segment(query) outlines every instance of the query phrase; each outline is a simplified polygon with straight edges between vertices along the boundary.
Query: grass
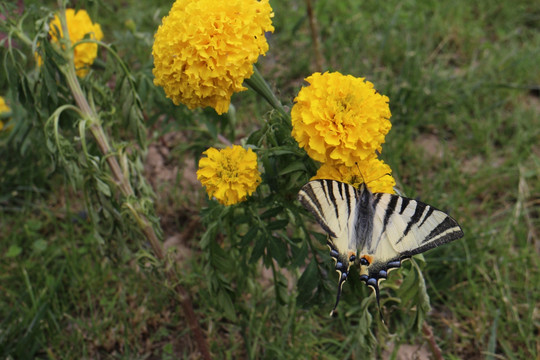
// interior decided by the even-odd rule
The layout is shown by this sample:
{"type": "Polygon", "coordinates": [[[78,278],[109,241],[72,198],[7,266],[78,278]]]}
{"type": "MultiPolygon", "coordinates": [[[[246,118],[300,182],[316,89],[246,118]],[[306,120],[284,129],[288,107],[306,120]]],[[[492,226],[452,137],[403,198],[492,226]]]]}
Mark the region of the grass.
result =
{"type": "MultiPolygon", "coordinates": [[[[393,125],[381,155],[391,165],[402,191],[448,211],[463,225],[465,238],[427,253],[424,273],[433,309],[427,320],[443,353],[448,359],[532,359],[540,356],[540,268],[540,99],[537,92],[540,85],[540,5],[529,1],[491,1],[475,2],[401,1],[369,2],[320,0],[315,3],[321,46],[327,69],[365,77],[390,99],[393,125]]],[[[21,160],[12,160],[4,148],[1,167],[13,169],[0,185],[0,357],[5,358],[101,358],[108,359],[163,358],[197,358],[197,353],[183,316],[158,274],[153,273],[143,257],[111,255],[106,244],[97,246],[77,192],[66,188],[62,177],[38,171],[31,164],[48,164],[41,153],[29,150],[21,160]]],[[[284,305],[277,304],[273,287],[263,274],[247,279],[248,293],[238,300],[234,322],[220,311],[215,299],[204,296],[205,254],[200,251],[199,240],[204,229],[198,223],[188,232],[185,228],[204,206],[202,194],[194,197],[183,179],[176,180],[180,190],[158,192],[158,204],[166,239],[180,232],[189,256],[183,258],[183,284],[191,291],[196,310],[215,358],[232,359],[318,358],[325,359],[361,358],[372,351],[357,340],[369,336],[365,328],[345,319],[328,319],[326,310],[332,305],[303,309],[297,303],[295,286],[287,291],[284,305]]],[[[305,77],[315,71],[310,32],[303,1],[273,2],[275,32],[270,38],[270,52],[260,62],[259,68],[289,106],[305,77]]],[[[148,54],[153,33],[169,5],[163,2],[160,14],[151,2],[133,2],[132,6],[120,8],[117,15],[102,7],[96,15],[121,53],[130,54],[130,63],[141,71],[141,84],[151,71],[151,58],[148,54]],[[135,36],[122,25],[132,19],[138,28],[135,36]]],[[[374,313],[370,326],[378,329],[374,357],[391,357],[386,345],[426,345],[424,337],[413,335],[398,337],[385,332],[374,313]]],[[[241,128],[236,136],[249,133],[252,116],[261,116],[269,109],[254,102],[253,95],[239,94],[234,96],[241,128]]],[[[165,130],[154,116],[163,107],[150,96],[143,97],[156,144],[163,140],[166,132],[183,130],[167,124],[165,130]]],[[[170,164],[191,157],[191,148],[179,141],[171,143],[170,164]]],[[[344,310],[358,314],[363,300],[345,296],[344,310]]],[[[188,116],[184,109],[176,109],[179,119],[188,116]]],[[[287,274],[296,280],[300,273],[287,274]]]]}

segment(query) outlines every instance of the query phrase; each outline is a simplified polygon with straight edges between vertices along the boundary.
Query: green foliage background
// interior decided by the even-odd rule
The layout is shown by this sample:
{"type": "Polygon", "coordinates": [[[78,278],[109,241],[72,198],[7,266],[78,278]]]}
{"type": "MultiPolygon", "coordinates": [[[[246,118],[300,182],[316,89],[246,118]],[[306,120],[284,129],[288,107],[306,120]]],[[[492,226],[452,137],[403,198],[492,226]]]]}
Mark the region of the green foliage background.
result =
{"type": "MultiPolygon", "coordinates": [[[[0,91],[12,108],[9,132],[0,132],[0,354],[1,358],[197,358],[198,352],[170,284],[124,203],[138,204],[149,218],[159,224],[165,241],[180,235],[180,245],[168,255],[179,265],[178,280],[189,292],[214,358],[283,359],[310,358],[393,358],[413,345],[426,347],[426,340],[420,331],[424,318],[433,330],[434,338],[446,358],[526,359],[539,357],[540,216],[540,99],[540,5],[529,1],[399,1],[371,2],[319,0],[313,3],[325,69],[368,78],[382,94],[389,95],[393,124],[382,153],[403,192],[451,212],[465,230],[465,238],[432,251],[394,272],[381,288],[384,325],[380,320],[372,293],[354,276],[345,285],[338,318],[327,317],[334,301],[337,279],[323,236],[295,200],[297,191],[317,169],[291,138],[289,124],[252,90],[234,95],[235,115],[217,116],[210,108],[193,112],[173,105],[152,82],[152,36],[172,2],[78,2],[103,29],[106,45],[90,76],[81,83],[99,109],[103,126],[119,156],[129,169],[136,199],[124,199],[116,189],[105,160],[90,135],[91,131],[72,111],[54,115],[58,107],[74,102],[54,61],[39,69],[35,65],[32,46],[43,42],[43,51],[52,57],[43,28],[57,4],[25,1],[23,12],[13,17],[32,44],[24,44],[2,19],[0,91]],[[207,198],[202,189],[189,185],[189,164],[210,146],[224,146],[228,142],[250,145],[258,152],[264,183],[246,203],[226,208],[207,198]],[[151,186],[141,174],[148,147],[166,142],[171,144],[166,162],[181,167],[173,183],[151,186]],[[424,295],[427,288],[431,311],[424,295]]],[[[305,1],[273,1],[275,33],[269,35],[270,51],[256,65],[286,107],[290,107],[305,77],[317,70],[305,1]]],[[[2,3],[2,13],[18,7],[2,3]]]]}

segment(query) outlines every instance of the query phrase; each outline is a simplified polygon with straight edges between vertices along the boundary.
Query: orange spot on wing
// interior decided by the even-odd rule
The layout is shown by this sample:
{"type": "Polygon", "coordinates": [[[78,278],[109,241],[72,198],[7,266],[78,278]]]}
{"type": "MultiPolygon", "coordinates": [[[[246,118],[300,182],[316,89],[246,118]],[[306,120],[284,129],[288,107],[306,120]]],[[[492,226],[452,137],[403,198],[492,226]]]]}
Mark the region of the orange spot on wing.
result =
{"type": "Polygon", "coordinates": [[[373,257],[369,255],[362,255],[361,258],[365,258],[368,262],[370,264],[372,263],[373,257]]]}

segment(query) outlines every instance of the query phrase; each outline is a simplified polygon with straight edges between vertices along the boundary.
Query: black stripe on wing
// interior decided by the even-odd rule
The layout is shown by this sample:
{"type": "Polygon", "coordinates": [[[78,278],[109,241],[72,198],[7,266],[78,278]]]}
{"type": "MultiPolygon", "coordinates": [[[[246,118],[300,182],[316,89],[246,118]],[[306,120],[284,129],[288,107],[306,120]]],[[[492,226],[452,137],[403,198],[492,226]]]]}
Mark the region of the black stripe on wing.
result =
{"type": "Polygon", "coordinates": [[[403,213],[408,206],[408,205],[410,201],[408,198],[402,197],[401,198],[402,200],[400,209],[399,214],[403,214],[403,213]]]}
{"type": "Polygon", "coordinates": [[[350,215],[356,200],[356,195],[353,187],[347,184],[341,182],[330,180],[315,180],[308,183],[299,191],[298,198],[302,205],[313,214],[316,220],[327,234],[334,238],[338,237],[347,226],[350,215]]]}
{"type": "Polygon", "coordinates": [[[387,206],[383,222],[383,228],[381,233],[384,233],[389,222],[391,216],[394,214],[399,197],[395,196],[392,196],[387,206]]]}
{"type": "Polygon", "coordinates": [[[422,245],[417,248],[410,251],[413,255],[417,254],[459,238],[464,235],[462,230],[458,223],[446,213],[434,207],[418,201],[409,199],[409,206],[415,206],[414,214],[408,222],[403,235],[396,243],[401,242],[409,233],[412,230],[417,239],[422,245]],[[426,247],[429,243],[430,246],[426,247]]]}
{"type": "MultiPolygon", "coordinates": [[[[298,199],[303,206],[309,211],[313,214],[316,220],[325,231],[332,237],[338,236],[329,228],[327,223],[325,219],[325,213],[317,195],[314,186],[315,184],[319,184],[321,186],[317,186],[323,193],[326,197],[326,192],[325,185],[321,183],[313,181],[303,186],[298,195],[298,199]]],[[[325,198],[320,200],[326,200],[325,198]]]]}
{"type": "MultiPolygon", "coordinates": [[[[387,279],[388,273],[392,270],[400,267],[403,261],[409,259],[413,256],[424,252],[444,244],[462,237],[464,235],[462,230],[456,221],[448,215],[438,226],[434,228],[431,232],[423,241],[423,245],[403,252],[393,258],[382,262],[375,259],[373,263],[368,266],[368,273],[360,276],[360,278],[367,286],[372,287],[376,294],[377,300],[379,296],[379,285],[380,281],[387,279]]],[[[426,205],[434,211],[439,211],[430,206],[426,205]]]]}
{"type": "Polygon", "coordinates": [[[407,236],[413,225],[415,225],[421,219],[427,205],[426,204],[408,199],[409,206],[411,206],[415,205],[415,210],[413,215],[408,222],[402,238],[398,240],[398,244],[403,238],[403,237],[407,236]]]}
{"type": "Polygon", "coordinates": [[[400,238],[395,240],[395,244],[398,244],[408,237],[412,231],[419,244],[424,244],[430,242],[435,242],[434,246],[446,243],[456,239],[462,237],[463,233],[457,222],[445,213],[433,207],[422,202],[392,194],[377,193],[373,195],[378,204],[383,197],[388,199],[384,211],[384,216],[382,220],[381,236],[386,232],[388,226],[398,226],[398,221],[391,224],[394,217],[398,217],[402,219],[403,228],[397,228],[403,232],[400,238]]]}
{"type": "Polygon", "coordinates": [[[456,221],[449,216],[447,216],[444,221],[438,224],[423,241],[423,243],[435,243],[434,247],[438,246],[456,239],[460,238],[464,235],[462,230],[456,221]]]}

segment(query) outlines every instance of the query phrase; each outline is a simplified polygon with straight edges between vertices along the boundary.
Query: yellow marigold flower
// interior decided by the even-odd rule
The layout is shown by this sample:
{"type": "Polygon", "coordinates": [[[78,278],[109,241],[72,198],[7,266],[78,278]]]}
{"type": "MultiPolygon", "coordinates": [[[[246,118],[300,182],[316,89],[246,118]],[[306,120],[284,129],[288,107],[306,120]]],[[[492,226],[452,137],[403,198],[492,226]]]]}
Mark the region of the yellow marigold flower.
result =
{"type": "Polygon", "coordinates": [[[203,153],[208,156],[200,159],[197,174],[197,178],[205,187],[207,192],[210,197],[215,197],[222,205],[232,205],[245,200],[247,196],[253,193],[261,181],[261,179],[257,164],[257,155],[250,149],[245,150],[242,146],[234,145],[230,148],[219,150],[214,148],[210,148],[203,153]]]}
{"type": "MultiPolygon", "coordinates": [[[[0,114],[7,113],[9,113],[11,110],[9,106],[6,103],[3,97],[0,96],[0,114]]],[[[0,129],[1,131],[4,127],[4,125],[2,121],[0,119],[0,129]]]]}
{"type": "MultiPolygon", "coordinates": [[[[69,38],[72,45],[77,42],[84,39],[88,35],[90,39],[101,40],[103,35],[100,25],[92,22],[87,12],[83,9],[76,11],[73,9],[66,9],[65,13],[69,38]]],[[[89,67],[93,64],[94,60],[97,56],[98,46],[96,43],[86,42],[77,45],[74,50],[74,61],[77,74],[80,77],[84,77],[89,71],[89,67]]],[[[56,15],[49,25],[49,32],[52,42],[58,42],[58,39],[63,37],[63,31],[59,17],[56,15]]],[[[39,65],[41,65],[41,58],[38,58],[39,65]]]]}
{"type": "Polygon", "coordinates": [[[358,188],[364,181],[371,192],[394,193],[395,180],[391,175],[391,168],[381,160],[375,158],[371,158],[360,162],[351,167],[342,164],[330,163],[324,163],[319,169],[317,173],[311,180],[322,179],[336,180],[350,184],[358,188]]]}
{"type": "Polygon", "coordinates": [[[298,142],[300,146],[305,148],[310,157],[320,162],[335,161],[343,162],[346,166],[352,166],[357,162],[376,156],[374,152],[383,150],[381,146],[391,126],[389,119],[391,115],[388,103],[388,97],[378,94],[371,83],[363,78],[356,78],[350,75],[345,76],[337,72],[331,73],[327,72],[323,74],[317,72],[305,79],[310,85],[301,89],[295,101],[291,114],[293,128],[292,135],[298,142]]]}
{"type": "Polygon", "coordinates": [[[227,112],[232,94],[246,89],[241,83],[253,74],[253,65],[260,55],[264,55],[268,49],[265,32],[274,30],[270,20],[274,15],[267,0],[176,0],[167,16],[163,18],[162,24],[157,30],[152,51],[154,59],[154,84],[163,87],[166,94],[177,105],[183,102],[189,109],[211,106],[220,114],[227,112]]]}

